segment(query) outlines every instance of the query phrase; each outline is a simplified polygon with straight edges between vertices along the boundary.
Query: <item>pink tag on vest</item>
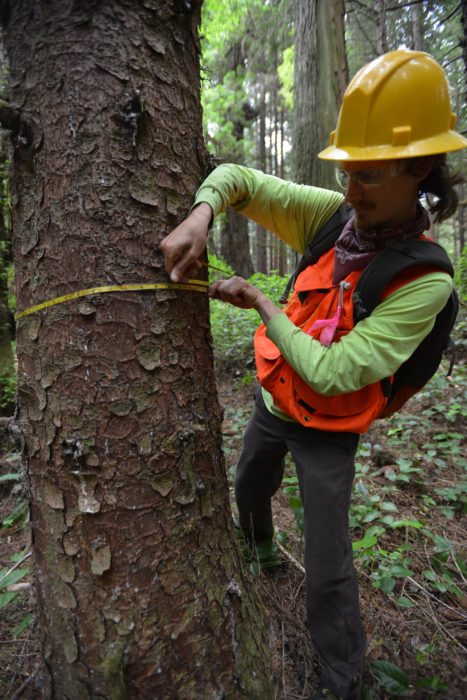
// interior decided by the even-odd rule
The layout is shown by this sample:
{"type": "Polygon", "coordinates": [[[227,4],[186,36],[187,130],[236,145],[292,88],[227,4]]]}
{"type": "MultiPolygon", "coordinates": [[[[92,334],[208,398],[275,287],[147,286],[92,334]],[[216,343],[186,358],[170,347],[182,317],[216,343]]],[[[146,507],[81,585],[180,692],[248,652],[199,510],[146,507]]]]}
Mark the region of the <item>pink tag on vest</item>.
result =
{"type": "Polygon", "coordinates": [[[329,319],[316,320],[308,332],[308,334],[317,329],[323,329],[320,334],[319,341],[323,346],[329,346],[333,340],[342,314],[344,289],[348,289],[351,285],[349,283],[342,281],[339,285],[339,296],[337,309],[333,317],[329,319]]]}

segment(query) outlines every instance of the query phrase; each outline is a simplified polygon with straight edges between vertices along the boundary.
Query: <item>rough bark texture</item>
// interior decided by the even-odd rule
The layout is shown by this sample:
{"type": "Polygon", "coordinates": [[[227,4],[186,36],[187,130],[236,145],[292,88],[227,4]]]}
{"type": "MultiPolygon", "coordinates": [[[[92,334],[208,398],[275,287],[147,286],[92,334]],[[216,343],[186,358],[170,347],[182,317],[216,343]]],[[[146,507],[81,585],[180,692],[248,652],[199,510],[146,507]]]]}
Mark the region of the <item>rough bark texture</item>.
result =
{"type": "MultiPolygon", "coordinates": [[[[23,435],[25,468],[30,492],[39,618],[46,667],[44,696],[62,700],[138,698],[269,698],[265,630],[261,612],[246,585],[233,536],[220,443],[220,413],[213,376],[207,295],[170,289],[154,292],[110,293],[60,304],[18,322],[19,396],[17,423],[23,435]]],[[[21,126],[14,135],[13,225],[19,311],[56,296],[99,285],[166,281],[158,242],[186,213],[203,174],[204,160],[199,102],[197,27],[200,3],[171,0],[14,1],[6,33],[11,70],[11,98],[21,111],[21,126]]]]}
{"type": "Polygon", "coordinates": [[[297,182],[335,189],[336,185],[333,168],[328,164],[316,158],[317,153],[328,145],[330,132],[335,128],[339,106],[347,83],[347,67],[344,38],[344,0],[334,0],[327,2],[318,2],[314,0],[295,0],[295,50],[294,91],[295,118],[293,139],[294,157],[294,177],[297,182]]]}

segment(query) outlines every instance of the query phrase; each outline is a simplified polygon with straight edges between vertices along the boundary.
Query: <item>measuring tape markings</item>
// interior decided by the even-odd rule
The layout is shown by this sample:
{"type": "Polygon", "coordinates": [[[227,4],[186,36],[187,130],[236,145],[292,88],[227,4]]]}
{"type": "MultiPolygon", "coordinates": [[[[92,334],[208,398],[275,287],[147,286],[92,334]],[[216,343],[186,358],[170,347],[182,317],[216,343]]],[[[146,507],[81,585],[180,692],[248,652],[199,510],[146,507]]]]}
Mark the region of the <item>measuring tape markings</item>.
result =
{"type": "Polygon", "coordinates": [[[57,297],[34,306],[30,307],[23,311],[15,314],[15,320],[19,320],[24,317],[55,305],[75,299],[96,294],[112,292],[143,291],[165,289],[175,289],[187,291],[201,292],[205,292],[209,286],[209,282],[201,280],[189,279],[187,283],[153,283],[113,285],[89,288],[57,297]]]}

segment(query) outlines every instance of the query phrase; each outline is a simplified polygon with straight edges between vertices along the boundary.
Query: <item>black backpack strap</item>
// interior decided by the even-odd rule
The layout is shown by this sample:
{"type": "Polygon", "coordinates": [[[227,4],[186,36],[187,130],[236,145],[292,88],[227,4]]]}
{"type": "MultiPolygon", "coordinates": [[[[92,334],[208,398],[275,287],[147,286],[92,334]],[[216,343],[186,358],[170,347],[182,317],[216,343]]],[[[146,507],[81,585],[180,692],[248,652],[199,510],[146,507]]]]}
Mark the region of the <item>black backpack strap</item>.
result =
{"type": "Polygon", "coordinates": [[[412,267],[423,266],[435,266],[447,272],[453,277],[454,270],[451,262],[444,248],[435,242],[424,239],[408,239],[403,241],[399,241],[384,249],[369,263],[360,276],[353,295],[354,309],[354,319],[355,323],[370,315],[377,305],[381,302],[381,298],[385,288],[393,279],[406,270],[412,267]]]}
{"type": "Polygon", "coordinates": [[[336,212],[332,215],[308,245],[303,255],[294,271],[289,279],[285,290],[279,300],[282,303],[286,303],[290,292],[299,274],[307,267],[316,263],[322,255],[333,247],[343,228],[353,212],[352,207],[345,202],[343,202],[336,212]]]}

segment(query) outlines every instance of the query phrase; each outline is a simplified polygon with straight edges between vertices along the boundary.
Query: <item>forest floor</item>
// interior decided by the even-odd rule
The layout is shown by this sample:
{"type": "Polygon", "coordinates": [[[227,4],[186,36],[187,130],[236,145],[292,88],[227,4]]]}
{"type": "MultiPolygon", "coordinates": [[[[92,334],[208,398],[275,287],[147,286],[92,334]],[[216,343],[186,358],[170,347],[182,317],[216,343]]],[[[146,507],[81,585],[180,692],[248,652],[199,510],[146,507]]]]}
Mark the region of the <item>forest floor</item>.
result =
{"type": "MultiPolygon", "coordinates": [[[[467,596],[465,561],[465,455],[462,451],[466,411],[462,403],[465,389],[464,368],[458,368],[450,381],[439,373],[428,389],[410,402],[400,415],[376,423],[362,439],[356,463],[356,474],[351,512],[352,539],[362,545],[355,553],[360,585],[362,615],[368,639],[368,660],[364,673],[364,700],[386,700],[393,697],[460,699],[466,698],[467,596]]],[[[274,523],[277,536],[293,559],[277,570],[261,573],[257,578],[259,589],[268,610],[271,627],[274,672],[277,680],[276,700],[306,699],[316,686],[318,662],[310,644],[305,625],[305,593],[303,564],[303,539],[300,527],[301,512],[293,466],[289,461],[283,486],[274,497],[274,523]]],[[[243,430],[252,409],[253,388],[224,375],[219,387],[220,400],[224,408],[224,448],[229,476],[233,478],[243,430]]]]}
{"type": "MultiPolygon", "coordinates": [[[[352,537],[357,543],[355,553],[361,591],[362,613],[368,637],[368,660],[364,675],[364,700],[386,700],[394,697],[460,699],[466,697],[465,653],[467,641],[467,597],[465,568],[462,563],[463,517],[465,458],[462,454],[464,370],[460,368],[451,381],[439,378],[398,416],[377,424],[364,436],[357,459],[357,470],[351,514],[352,537]]],[[[278,686],[273,700],[306,699],[317,683],[317,662],[305,628],[305,590],[303,569],[303,539],[300,528],[300,503],[292,463],[288,463],[284,485],[274,499],[275,532],[289,557],[284,565],[273,571],[251,573],[269,613],[273,670],[278,686]]],[[[38,677],[38,645],[33,617],[34,596],[27,568],[30,545],[18,482],[0,480],[0,571],[16,566],[15,572],[27,572],[9,580],[10,591],[0,588],[0,595],[17,592],[17,596],[0,609],[0,698],[8,700],[41,698],[38,677]]],[[[244,428],[252,407],[252,389],[239,374],[219,372],[219,397],[224,409],[224,450],[229,477],[233,477],[244,428]]],[[[19,455],[10,451],[0,439],[0,474],[16,474],[19,469],[19,455]]]]}

